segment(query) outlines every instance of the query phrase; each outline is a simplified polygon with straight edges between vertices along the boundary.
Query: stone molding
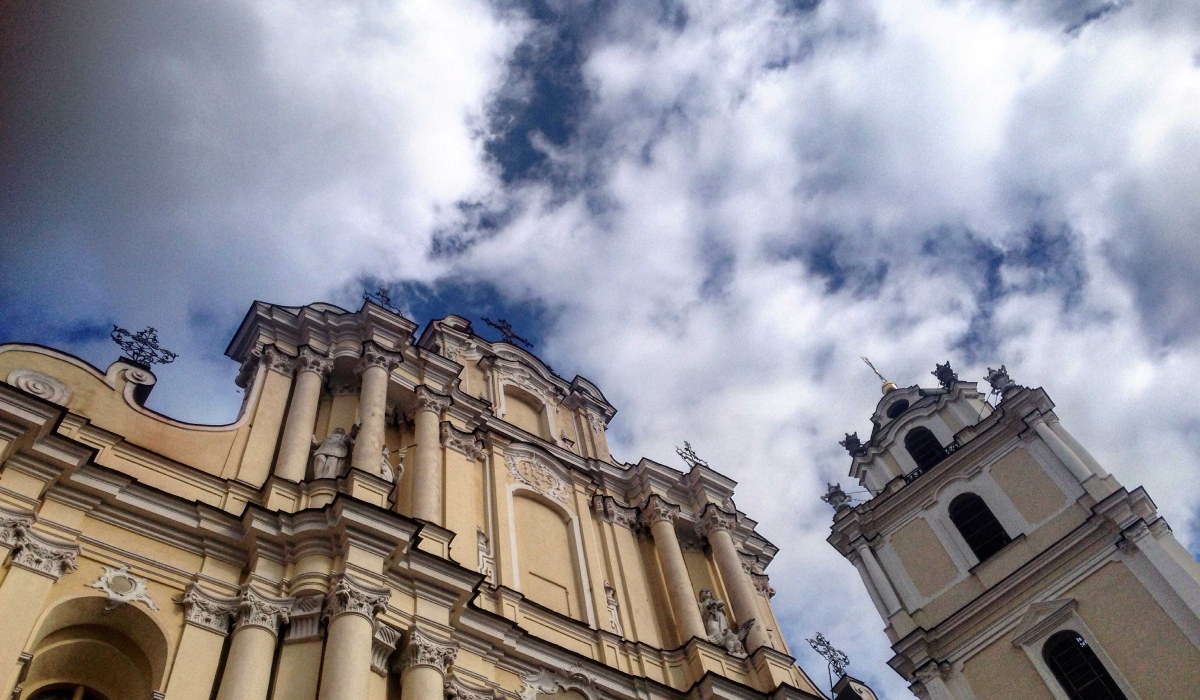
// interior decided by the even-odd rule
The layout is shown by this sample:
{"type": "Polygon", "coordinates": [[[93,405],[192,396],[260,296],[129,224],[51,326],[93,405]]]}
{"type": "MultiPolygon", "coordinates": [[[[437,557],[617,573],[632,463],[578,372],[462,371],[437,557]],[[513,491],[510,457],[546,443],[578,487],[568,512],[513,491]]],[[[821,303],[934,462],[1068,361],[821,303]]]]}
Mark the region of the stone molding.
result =
{"type": "Polygon", "coordinates": [[[317,374],[323,378],[328,376],[332,370],[333,364],[332,359],[319,353],[308,346],[302,346],[299,351],[298,355],[295,359],[294,363],[297,374],[303,372],[312,372],[317,374]]]}
{"type": "Polygon", "coordinates": [[[297,596],[291,612],[288,628],[284,639],[284,643],[295,643],[320,639],[320,625],[325,595],[320,593],[297,596]]]}
{"type": "Polygon", "coordinates": [[[402,672],[414,667],[423,666],[431,667],[444,674],[447,669],[455,661],[458,651],[458,644],[453,642],[445,642],[434,638],[428,635],[415,625],[409,632],[408,639],[401,655],[393,669],[402,672]]]}
{"type": "Polygon", "coordinates": [[[532,451],[509,451],[504,454],[509,473],[514,480],[527,485],[542,494],[565,505],[570,503],[571,486],[558,475],[558,471],[549,460],[532,451]]]}
{"type": "Polygon", "coordinates": [[[633,530],[637,529],[638,523],[638,510],[620,503],[610,496],[595,495],[592,500],[593,513],[601,520],[633,530]]]}
{"type": "Polygon", "coordinates": [[[649,496],[640,510],[639,522],[647,528],[658,522],[665,522],[674,523],[681,513],[681,507],[668,502],[656,494],[649,496]]]}
{"type": "Polygon", "coordinates": [[[440,416],[443,412],[449,408],[452,402],[452,398],[437,393],[425,385],[420,385],[415,388],[416,399],[414,413],[422,411],[430,411],[435,413],[440,416]]]}
{"type": "Polygon", "coordinates": [[[377,367],[389,372],[402,363],[402,356],[386,351],[371,340],[363,343],[361,358],[354,369],[355,374],[359,374],[372,367],[377,367]]]}
{"type": "Polygon", "coordinates": [[[111,611],[123,604],[141,602],[154,611],[159,611],[158,607],[148,595],[147,586],[147,579],[130,574],[128,564],[122,564],[118,567],[103,566],[104,571],[98,579],[88,586],[105,592],[108,598],[108,602],[105,607],[105,611],[111,611]]]}
{"type": "Polygon", "coordinates": [[[460,431],[447,421],[443,421],[440,427],[440,441],[442,446],[453,450],[473,460],[477,460],[483,458],[485,445],[483,441],[477,437],[475,433],[460,431]]]}
{"type": "Polygon", "coordinates": [[[261,359],[262,362],[268,369],[289,377],[293,375],[295,367],[294,359],[273,345],[268,345],[263,348],[261,359]]]}
{"type": "Polygon", "coordinates": [[[386,676],[388,672],[387,662],[394,651],[402,635],[400,631],[382,621],[374,620],[374,632],[372,640],[372,653],[371,670],[379,675],[386,676]]]}
{"type": "Polygon", "coordinates": [[[697,533],[706,538],[716,531],[732,532],[736,524],[736,516],[726,513],[714,504],[709,504],[704,511],[696,526],[697,533]]]}
{"type": "Polygon", "coordinates": [[[61,406],[66,406],[72,395],[70,388],[64,383],[58,379],[37,371],[29,369],[15,369],[7,376],[7,383],[38,397],[61,406]]]}
{"type": "Polygon", "coordinates": [[[76,559],[80,549],[78,544],[50,538],[36,532],[28,525],[15,525],[16,544],[13,549],[12,560],[13,565],[57,580],[77,569],[76,559]]]}
{"type": "Polygon", "coordinates": [[[182,597],[175,599],[176,603],[184,607],[185,622],[222,635],[227,635],[232,621],[237,614],[239,599],[214,595],[206,591],[197,584],[191,583],[182,597]]]}
{"type": "Polygon", "coordinates": [[[248,626],[259,627],[269,631],[273,634],[277,633],[281,624],[288,622],[296,598],[279,598],[262,593],[256,590],[250,585],[243,586],[238,602],[235,630],[248,626]]]}
{"type": "Polygon", "coordinates": [[[343,614],[353,614],[362,616],[374,622],[375,616],[385,611],[390,595],[390,590],[369,585],[357,581],[346,574],[338,574],[335,583],[326,597],[323,618],[330,622],[343,614]]]}

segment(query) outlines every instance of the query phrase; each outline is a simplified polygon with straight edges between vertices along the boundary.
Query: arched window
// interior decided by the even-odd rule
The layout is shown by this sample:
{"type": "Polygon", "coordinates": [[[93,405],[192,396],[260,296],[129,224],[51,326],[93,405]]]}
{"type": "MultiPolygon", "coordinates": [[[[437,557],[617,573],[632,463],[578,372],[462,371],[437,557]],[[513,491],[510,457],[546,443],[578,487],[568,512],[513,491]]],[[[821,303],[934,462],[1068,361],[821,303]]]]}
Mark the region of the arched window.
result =
{"type": "Polygon", "coordinates": [[[981,563],[1011,543],[1011,539],[983,500],[977,494],[967,493],[959,496],[952,501],[949,507],[949,517],[981,563]]]}
{"type": "Polygon", "coordinates": [[[1043,658],[1068,697],[1072,700],[1127,700],[1125,696],[1099,659],[1081,635],[1076,632],[1068,630],[1057,633],[1049,638],[1043,648],[1043,658]]]}
{"type": "Polygon", "coordinates": [[[895,418],[908,409],[910,403],[906,400],[902,399],[897,401],[889,407],[886,413],[888,418],[895,418]]]}
{"type": "Polygon", "coordinates": [[[909,431],[905,437],[905,446],[910,455],[916,463],[919,470],[923,472],[934,466],[944,459],[947,453],[936,437],[927,427],[916,427],[909,431]]]}

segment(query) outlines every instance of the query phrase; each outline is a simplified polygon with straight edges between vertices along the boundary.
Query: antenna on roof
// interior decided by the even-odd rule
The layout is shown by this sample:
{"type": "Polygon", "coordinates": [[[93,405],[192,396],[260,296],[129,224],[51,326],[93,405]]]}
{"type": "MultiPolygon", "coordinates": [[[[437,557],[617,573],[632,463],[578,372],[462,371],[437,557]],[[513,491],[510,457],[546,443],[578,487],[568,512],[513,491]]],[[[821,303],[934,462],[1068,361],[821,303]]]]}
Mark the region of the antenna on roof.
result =
{"type": "Polygon", "coordinates": [[[882,392],[885,396],[888,393],[897,389],[897,385],[883,376],[880,372],[867,357],[863,356],[860,358],[871,369],[882,382],[882,392]]]}
{"type": "Polygon", "coordinates": [[[502,341],[511,344],[518,343],[531,350],[534,346],[532,342],[518,335],[514,332],[511,324],[504,319],[499,319],[495,321],[483,316],[483,321],[489,326],[497,330],[503,334],[502,341]]]}

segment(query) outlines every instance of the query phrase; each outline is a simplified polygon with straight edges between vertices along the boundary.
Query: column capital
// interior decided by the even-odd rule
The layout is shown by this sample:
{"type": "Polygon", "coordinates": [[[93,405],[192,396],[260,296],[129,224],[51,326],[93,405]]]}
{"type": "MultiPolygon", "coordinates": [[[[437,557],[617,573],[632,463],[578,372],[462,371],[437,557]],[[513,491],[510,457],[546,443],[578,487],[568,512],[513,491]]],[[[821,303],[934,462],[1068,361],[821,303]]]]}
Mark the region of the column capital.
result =
{"type": "Polygon", "coordinates": [[[423,666],[431,667],[444,674],[447,669],[455,661],[458,650],[458,644],[451,642],[443,642],[432,637],[419,628],[415,626],[409,631],[408,640],[401,655],[393,668],[402,672],[414,667],[423,666]]]}
{"type": "Polygon", "coordinates": [[[678,518],[681,511],[680,506],[668,502],[656,494],[652,494],[643,505],[640,510],[639,521],[643,526],[648,527],[660,522],[668,522],[672,523],[678,518]]]}
{"type": "Polygon", "coordinates": [[[359,374],[372,367],[378,367],[388,372],[401,363],[403,359],[400,355],[387,351],[372,341],[365,341],[362,346],[362,355],[354,371],[359,374]]]}
{"type": "Polygon", "coordinates": [[[705,508],[696,528],[698,533],[708,539],[714,532],[719,531],[731,532],[736,524],[736,516],[727,513],[714,504],[709,503],[705,508]]]}
{"type": "Polygon", "coordinates": [[[328,376],[332,369],[333,365],[332,359],[314,350],[309,346],[300,346],[299,353],[294,362],[296,373],[307,372],[311,372],[317,374],[323,378],[328,376]]]}
{"type": "Polygon", "coordinates": [[[447,409],[448,409],[452,402],[451,398],[437,393],[425,385],[420,385],[415,388],[416,400],[415,412],[429,411],[439,415],[447,409]]]}
{"type": "Polygon", "coordinates": [[[261,356],[261,361],[268,369],[289,377],[293,374],[295,367],[294,359],[272,344],[264,346],[261,356]]]}
{"type": "Polygon", "coordinates": [[[280,598],[259,592],[248,584],[242,588],[237,607],[235,630],[248,626],[259,627],[274,634],[278,632],[280,625],[289,621],[291,611],[295,602],[295,598],[280,598]]]}
{"type": "Polygon", "coordinates": [[[443,421],[440,426],[440,441],[442,446],[458,452],[471,459],[476,460],[482,459],[486,445],[475,433],[458,431],[449,421],[443,421]]]}
{"type": "Polygon", "coordinates": [[[0,547],[11,549],[16,548],[19,542],[21,529],[30,527],[35,519],[33,513],[7,509],[0,505],[0,547]]]}
{"type": "Polygon", "coordinates": [[[224,636],[228,634],[231,622],[237,614],[239,599],[230,597],[218,596],[206,591],[195,583],[191,583],[180,598],[176,598],[175,602],[183,606],[185,614],[185,622],[224,636]]]}
{"type": "Polygon", "coordinates": [[[362,616],[373,622],[375,617],[386,610],[386,605],[390,597],[390,590],[369,585],[357,581],[346,574],[337,574],[337,578],[326,598],[323,617],[330,621],[344,614],[353,614],[362,616]]]}
{"type": "Polygon", "coordinates": [[[13,550],[12,561],[13,565],[57,580],[77,569],[76,558],[80,548],[78,544],[50,538],[35,531],[27,524],[19,524],[15,526],[16,545],[13,550]]]}
{"type": "Polygon", "coordinates": [[[290,613],[289,625],[284,639],[284,643],[295,643],[320,639],[320,622],[325,596],[322,592],[296,596],[296,601],[290,613]]]}

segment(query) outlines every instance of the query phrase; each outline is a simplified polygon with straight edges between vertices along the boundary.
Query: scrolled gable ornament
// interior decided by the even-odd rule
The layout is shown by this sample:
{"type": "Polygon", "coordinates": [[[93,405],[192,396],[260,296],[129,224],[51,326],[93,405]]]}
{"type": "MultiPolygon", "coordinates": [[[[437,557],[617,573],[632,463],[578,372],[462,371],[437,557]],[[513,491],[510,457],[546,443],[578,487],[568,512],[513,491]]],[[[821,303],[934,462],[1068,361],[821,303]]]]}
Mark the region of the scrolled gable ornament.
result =
{"type": "Polygon", "coordinates": [[[569,484],[560,478],[549,462],[536,453],[510,452],[505,454],[505,460],[511,477],[516,481],[524,484],[544,495],[563,504],[569,504],[571,489],[569,484]]]}
{"type": "Polygon", "coordinates": [[[58,379],[37,371],[28,369],[15,369],[7,376],[7,383],[40,398],[61,406],[66,406],[72,395],[70,388],[64,383],[58,379]]]}

